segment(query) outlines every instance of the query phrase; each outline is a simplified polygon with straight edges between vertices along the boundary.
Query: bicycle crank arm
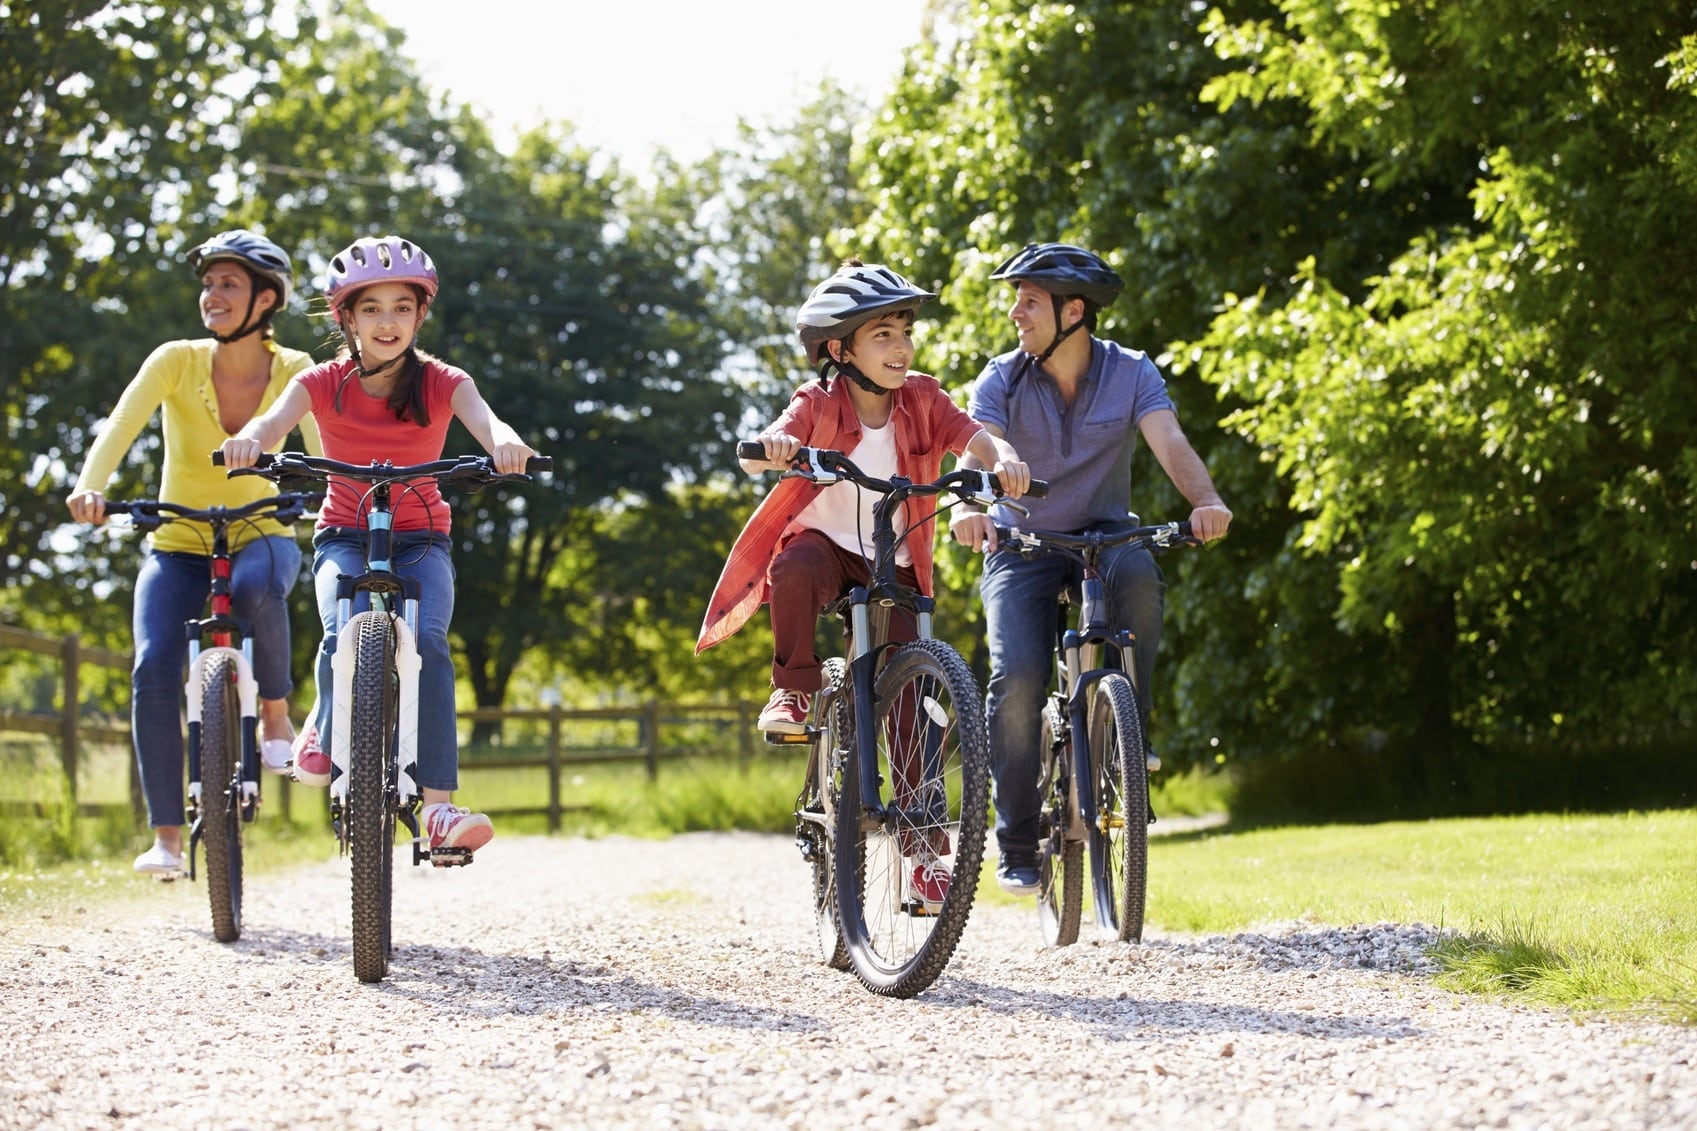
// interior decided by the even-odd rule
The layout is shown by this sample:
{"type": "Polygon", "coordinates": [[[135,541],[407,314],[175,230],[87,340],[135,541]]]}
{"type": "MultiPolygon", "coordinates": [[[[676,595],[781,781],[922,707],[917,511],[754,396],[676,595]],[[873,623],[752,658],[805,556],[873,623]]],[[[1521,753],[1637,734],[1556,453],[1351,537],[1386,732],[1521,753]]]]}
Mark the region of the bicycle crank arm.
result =
{"type": "Polygon", "coordinates": [[[189,832],[188,844],[184,854],[186,858],[188,878],[193,882],[196,877],[196,857],[203,835],[203,816],[197,812],[194,816],[189,832]]]}

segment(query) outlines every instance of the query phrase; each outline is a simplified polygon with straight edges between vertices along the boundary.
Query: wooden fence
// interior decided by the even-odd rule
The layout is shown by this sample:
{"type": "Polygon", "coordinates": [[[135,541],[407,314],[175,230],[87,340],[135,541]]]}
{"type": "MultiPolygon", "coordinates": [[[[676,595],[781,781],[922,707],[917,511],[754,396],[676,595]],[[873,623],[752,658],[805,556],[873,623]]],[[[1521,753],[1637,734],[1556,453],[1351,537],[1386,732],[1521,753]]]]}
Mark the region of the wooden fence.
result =
{"type": "MultiPolygon", "coordinates": [[[[684,704],[650,701],[625,707],[605,708],[477,708],[458,711],[459,720],[474,724],[515,722],[546,729],[540,752],[518,755],[462,750],[461,770],[546,768],[548,789],[546,805],[488,810],[493,815],[546,815],[550,831],[558,831],[566,805],[561,782],[571,768],[587,764],[642,761],[651,780],[665,761],[733,750],[745,761],[755,752],[754,722],[761,704],[746,701],[723,704],[684,704]],[[596,742],[569,743],[564,732],[568,726],[598,730],[596,742]],[[606,731],[628,729],[634,724],[633,741],[608,741],[606,731]],[[701,741],[704,729],[714,740],[701,741]],[[735,738],[724,742],[727,728],[735,738]]],[[[129,744],[129,725],[85,718],[80,708],[79,668],[85,663],[128,672],[131,656],[81,644],[75,635],[57,638],[0,625],[0,648],[58,657],[61,668],[61,709],[54,714],[0,709],[0,732],[22,732],[58,737],[62,768],[74,802],[83,741],[129,744]]],[[[130,808],[140,819],[145,812],[134,760],[130,757],[130,808]]],[[[92,815],[110,811],[115,805],[78,803],[78,811],[92,815]]],[[[279,793],[283,815],[289,815],[291,790],[285,780],[279,793]]],[[[39,812],[41,805],[0,801],[0,809],[32,808],[39,812]]]]}

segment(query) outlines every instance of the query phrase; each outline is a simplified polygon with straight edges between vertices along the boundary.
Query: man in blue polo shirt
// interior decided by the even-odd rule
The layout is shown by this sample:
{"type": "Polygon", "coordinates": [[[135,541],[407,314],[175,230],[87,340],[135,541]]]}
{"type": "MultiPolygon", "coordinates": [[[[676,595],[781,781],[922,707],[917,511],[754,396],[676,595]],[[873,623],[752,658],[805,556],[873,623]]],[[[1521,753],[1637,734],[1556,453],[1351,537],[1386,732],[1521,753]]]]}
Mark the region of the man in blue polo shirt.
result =
{"type": "MultiPolygon", "coordinates": [[[[1035,894],[1039,885],[1037,765],[1042,706],[1048,689],[1058,595],[1079,580],[1077,565],[1056,554],[1023,558],[1016,552],[996,552],[993,522],[1072,532],[1129,526],[1132,457],[1140,433],[1169,478],[1194,508],[1190,516],[1194,534],[1206,542],[1225,535],[1232,516],[1179,424],[1160,371],[1145,354],[1093,336],[1097,311],[1120,293],[1123,281],[1100,257],[1070,244],[1029,244],[990,276],[1014,284],[1017,293],[1009,313],[1018,333],[1020,348],[992,359],[971,390],[968,413],[992,434],[1007,438],[1050,489],[1047,498],[1022,500],[1030,515],[957,513],[950,529],[961,543],[987,551],[981,584],[991,662],[987,704],[995,794],[999,885],[1016,894],[1035,894]]],[[[1153,556],[1138,547],[1115,547],[1104,554],[1101,566],[1113,624],[1134,632],[1139,701],[1147,718],[1152,671],[1160,635],[1165,583],[1153,556]]]]}

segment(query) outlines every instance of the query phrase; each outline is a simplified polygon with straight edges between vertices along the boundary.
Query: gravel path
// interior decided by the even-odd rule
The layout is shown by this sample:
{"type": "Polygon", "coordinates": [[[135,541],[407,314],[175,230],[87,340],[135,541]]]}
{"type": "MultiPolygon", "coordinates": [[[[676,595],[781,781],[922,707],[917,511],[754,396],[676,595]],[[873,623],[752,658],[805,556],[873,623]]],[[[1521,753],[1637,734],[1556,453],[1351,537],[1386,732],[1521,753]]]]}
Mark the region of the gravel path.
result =
{"type": "Polygon", "coordinates": [[[1096,942],[1044,953],[1031,905],[979,905],[950,968],[915,1001],[881,1000],[814,960],[804,867],[787,837],[702,834],[666,841],[500,838],[466,871],[398,870],[395,962],[388,982],[364,988],[351,977],[347,869],[340,860],[250,880],[244,939],[227,947],[211,940],[203,885],[163,885],[100,919],[90,907],[3,916],[0,994],[10,1022],[0,1040],[0,1126],[22,1128],[919,1127],[1545,1128],[1604,1129],[1697,1127],[1697,1030],[1621,1021],[1576,1022],[1570,1015],[1453,996],[1435,987],[1420,952],[1432,933],[1423,927],[1293,928],[1225,937],[1154,936],[1141,947],[1096,942]]]}

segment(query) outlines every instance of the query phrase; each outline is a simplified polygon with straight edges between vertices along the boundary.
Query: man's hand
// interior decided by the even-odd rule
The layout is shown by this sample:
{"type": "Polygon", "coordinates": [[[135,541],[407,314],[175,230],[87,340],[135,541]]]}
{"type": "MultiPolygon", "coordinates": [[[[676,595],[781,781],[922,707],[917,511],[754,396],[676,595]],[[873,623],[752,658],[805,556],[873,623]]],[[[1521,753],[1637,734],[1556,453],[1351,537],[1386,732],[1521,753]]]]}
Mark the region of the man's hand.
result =
{"type": "Polygon", "coordinates": [[[1031,477],[1029,466],[1022,461],[998,461],[991,470],[999,481],[1004,493],[1008,498],[1017,499],[1024,495],[1029,489],[1031,477]]]}
{"type": "Polygon", "coordinates": [[[1193,535],[1205,543],[1225,536],[1233,514],[1222,502],[1195,507],[1190,516],[1190,521],[1193,535]]]}
{"type": "Polygon", "coordinates": [[[988,514],[957,511],[951,519],[950,530],[956,541],[970,549],[988,554],[997,547],[997,539],[993,521],[988,514]]]}

